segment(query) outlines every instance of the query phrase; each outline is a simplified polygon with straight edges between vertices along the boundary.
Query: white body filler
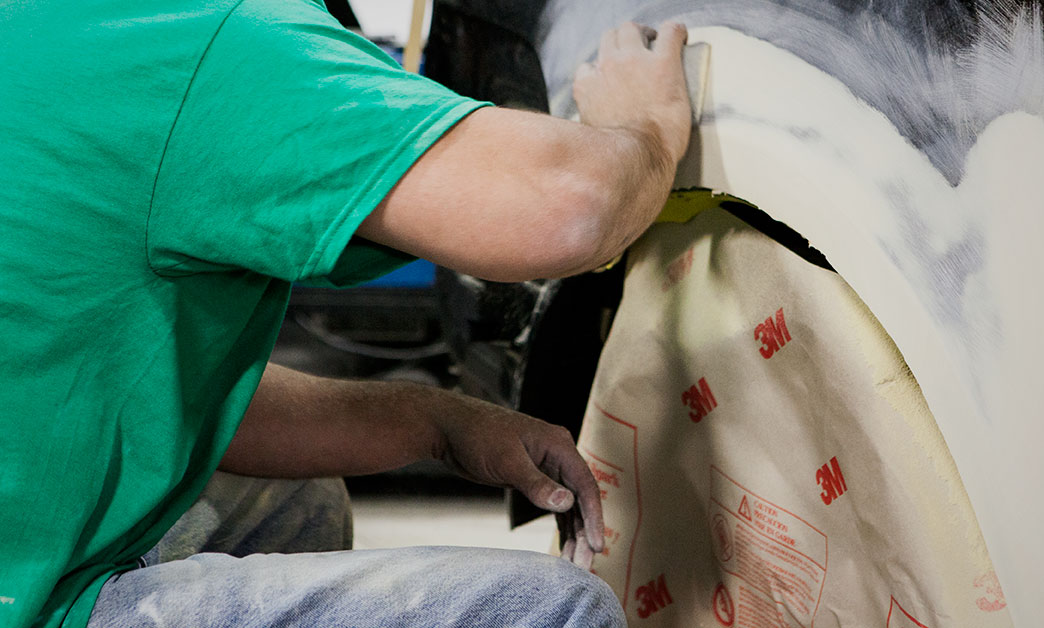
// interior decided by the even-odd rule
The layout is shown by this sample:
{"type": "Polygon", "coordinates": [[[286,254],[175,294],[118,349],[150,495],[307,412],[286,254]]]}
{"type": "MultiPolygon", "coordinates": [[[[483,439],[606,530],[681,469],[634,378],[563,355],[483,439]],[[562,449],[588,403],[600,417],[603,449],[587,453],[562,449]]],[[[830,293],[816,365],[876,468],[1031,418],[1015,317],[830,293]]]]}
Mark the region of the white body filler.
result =
{"type": "Polygon", "coordinates": [[[918,381],[953,456],[974,507],[1017,626],[1034,626],[1044,617],[1044,539],[1038,522],[1044,521],[1044,455],[1044,403],[1039,384],[1044,348],[1044,292],[1040,289],[1044,263],[1044,118],[1019,111],[999,116],[981,134],[969,153],[960,183],[953,187],[923,154],[901,137],[886,117],[853,97],[843,84],[784,51],[726,28],[690,30],[690,38],[710,42],[713,51],[699,149],[699,185],[738,194],[794,228],[820,249],[873,312],[899,348],[918,381]],[[921,233],[911,233],[903,227],[915,221],[922,224],[921,233]],[[957,275],[962,264],[975,271],[957,275]]]}

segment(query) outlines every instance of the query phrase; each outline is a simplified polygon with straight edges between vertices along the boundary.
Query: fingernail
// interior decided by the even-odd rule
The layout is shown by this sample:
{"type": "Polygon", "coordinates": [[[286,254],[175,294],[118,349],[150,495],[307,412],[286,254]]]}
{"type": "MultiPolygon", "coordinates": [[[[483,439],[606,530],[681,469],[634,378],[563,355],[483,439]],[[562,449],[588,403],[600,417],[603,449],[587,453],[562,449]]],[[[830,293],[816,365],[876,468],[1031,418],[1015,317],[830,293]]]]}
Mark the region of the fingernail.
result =
{"type": "Polygon", "coordinates": [[[564,489],[557,489],[552,494],[549,500],[552,506],[556,508],[560,507],[566,503],[569,497],[569,492],[564,489]]]}
{"type": "Polygon", "coordinates": [[[589,538],[589,544],[593,552],[597,554],[603,552],[605,548],[604,541],[603,539],[597,539],[593,541],[589,538]]]}

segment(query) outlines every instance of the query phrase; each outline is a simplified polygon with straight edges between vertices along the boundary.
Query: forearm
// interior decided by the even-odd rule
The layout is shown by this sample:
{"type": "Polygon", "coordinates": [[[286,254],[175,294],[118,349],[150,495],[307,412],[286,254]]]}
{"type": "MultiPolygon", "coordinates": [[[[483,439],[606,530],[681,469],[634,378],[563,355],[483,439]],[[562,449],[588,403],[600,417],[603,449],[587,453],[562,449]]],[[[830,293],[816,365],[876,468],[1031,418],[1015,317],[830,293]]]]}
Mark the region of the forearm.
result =
{"type": "Polygon", "coordinates": [[[221,463],[221,470],[258,477],[296,477],[347,476],[381,472],[440,455],[441,439],[434,417],[449,404],[443,391],[415,384],[396,382],[355,382],[321,378],[269,364],[243,421],[221,463]]]}
{"type": "Polygon", "coordinates": [[[575,562],[589,569],[591,555],[602,550],[604,532],[598,486],[567,430],[508,409],[442,389],[404,382],[357,382],[323,379],[269,364],[243,421],[221,463],[222,470],[249,476],[297,478],[358,475],[394,469],[418,460],[437,459],[462,476],[481,483],[518,489],[536,505],[559,513],[564,535],[571,538],[566,547],[575,562]]]}
{"type": "Polygon", "coordinates": [[[361,235],[465,273],[496,281],[513,281],[569,275],[595,267],[614,257],[651,223],[667,196],[678,158],[669,153],[659,138],[642,128],[602,128],[525,112],[487,108],[472,113],[427,152],[358,229],[361,235]]]}
{"type": "MultiPolygon", "coordinates": [[[[504,110],[489,110],[481,132],[486,140],[500,147],[496,154],[485,158],[473,173],[478,190],[468,189],[467,195],[483,194],[484,199],[473,206],[480,208],[489,227],[478,231],[471,247],[461,247],[461,257],[449,266],[488,279],[508,281],[567,276],[599,267],[623,251],[650,225],[664,205],[678,161],[651,130],[631,128],[601,128],[541,115],[504,110]],[[470,253],[477,250],[485,251],[480,257],[470,253]]],[[[430,237],[429,242],[456,240],[463,236],[458,223],[452,221],[445,240],[430,237]]],[[[458,212],[466,211],[463,201],[458,212]]]]}

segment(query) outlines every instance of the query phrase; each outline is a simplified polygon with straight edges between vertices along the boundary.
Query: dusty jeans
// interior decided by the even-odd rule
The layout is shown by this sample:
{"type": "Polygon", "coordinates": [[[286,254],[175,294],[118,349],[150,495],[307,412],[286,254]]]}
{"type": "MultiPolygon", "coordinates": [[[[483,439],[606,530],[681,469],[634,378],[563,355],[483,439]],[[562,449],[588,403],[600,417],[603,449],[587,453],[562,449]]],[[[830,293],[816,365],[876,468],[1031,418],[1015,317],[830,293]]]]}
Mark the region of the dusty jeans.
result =
{"type": "Polygon", "coordinates": [[[410,626],[437,627],[621,627],[625,625],[618,601],[604,582],[563,560],[532,552],[472,548],[434,547],[345,551],[350,546],[351,524],[346,494],[340,481],[267,481],[218,474],[198,502],[142,561],[143,567],[112,578],[102,589],[88,628],[379,627],[410,626]]]}

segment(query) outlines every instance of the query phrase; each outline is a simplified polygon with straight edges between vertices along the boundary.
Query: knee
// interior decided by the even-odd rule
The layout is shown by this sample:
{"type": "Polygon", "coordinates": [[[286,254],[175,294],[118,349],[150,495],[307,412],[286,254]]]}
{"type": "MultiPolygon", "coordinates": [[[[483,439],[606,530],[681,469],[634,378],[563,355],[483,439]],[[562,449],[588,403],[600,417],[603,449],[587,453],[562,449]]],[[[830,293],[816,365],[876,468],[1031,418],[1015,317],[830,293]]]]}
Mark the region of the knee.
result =
{"type": "Polygon", "coordinates": [[[574,611],[565,626],[585,626],[611,628],[622,628],[626,626],[626,622],[620,602],[613,591],[606,582],[597,576],[574,566],[568,565],[580,574],[576,577],[576,585],[578,592],[575,602],[574,611]]]}
{"type": "Polygon", "coordinates": [[[565,628],[622,628],[626,626],[624,614],[618,599],[607,583],[597,576],[574,565],[563,559],[549,556],[542,556],[536,568],[542,582],[539,594],[545,602],[544,616],[545,626],[561,626],[565,628]]]}

